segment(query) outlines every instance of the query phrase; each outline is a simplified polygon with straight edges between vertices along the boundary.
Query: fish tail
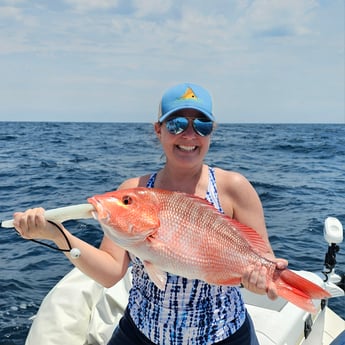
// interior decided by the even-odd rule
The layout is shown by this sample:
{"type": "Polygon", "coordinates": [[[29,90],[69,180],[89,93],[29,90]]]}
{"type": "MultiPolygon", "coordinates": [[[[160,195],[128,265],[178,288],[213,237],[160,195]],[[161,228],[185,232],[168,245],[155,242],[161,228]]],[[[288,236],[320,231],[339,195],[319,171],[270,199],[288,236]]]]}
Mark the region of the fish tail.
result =
{"type": "Polygon", "coordinates": [[[295,273],[287,269],[279,271],[277,269],[278,276],[275,280],[278,295],[282,297],[296,305],[301,308],[309,312],[314,313],[317,311],[311,299],[322,299],[331,296],[328,292],[319,286],[295,273]]]}

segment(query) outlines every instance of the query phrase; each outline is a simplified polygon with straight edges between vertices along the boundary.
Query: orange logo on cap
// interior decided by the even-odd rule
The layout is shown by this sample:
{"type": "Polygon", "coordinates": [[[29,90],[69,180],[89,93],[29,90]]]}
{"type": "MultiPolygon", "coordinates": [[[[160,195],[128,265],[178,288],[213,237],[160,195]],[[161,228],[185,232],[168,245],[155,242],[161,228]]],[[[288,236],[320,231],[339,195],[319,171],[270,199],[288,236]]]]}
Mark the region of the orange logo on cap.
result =
{"type": "Polygon", "coordinates": [[[195,95],[193,90],[189,87],[181,97],[181,99],[197,99],[197,96],[195,95]]]}

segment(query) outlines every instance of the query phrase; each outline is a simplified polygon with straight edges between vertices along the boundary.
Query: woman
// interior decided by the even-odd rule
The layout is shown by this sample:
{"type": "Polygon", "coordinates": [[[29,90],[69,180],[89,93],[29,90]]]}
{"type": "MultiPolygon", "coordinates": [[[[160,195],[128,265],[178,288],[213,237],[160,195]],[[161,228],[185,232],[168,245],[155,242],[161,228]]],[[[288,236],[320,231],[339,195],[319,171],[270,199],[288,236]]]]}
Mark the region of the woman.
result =
{"type": "MultiPolygon", "coordinates": [[[[67,254],[72,263],[89,276],[106,287],[112,286],[124,276],[132,261],[133,286],[130,292],[128,306],[124,316],[117,327],[109,344],[242,344],[258,344],[251,320],[246,311],[239,288],[235,287],[210,285],[198,280],[192,280],[169,274],[165,290],[160,291],[148,277],[140,260],[131,256],[123,249],[114,244],[109,238],[104,237],[99,249],[92,246],[75,237],[66,229],[62,227],[72,247],[80,248],[81,256],[76,261],[67,254]]],[[[163,148],[166,158],[166,164],[157,173],[129,179],[122,183],[118,189],[138,187],[158,188],[189,193],[207,199],[221,212],[253,228],[260,234],[270,247],[261,203],[257,194],[246,178],[235,172],[210,167],[204,164],[204,159],[208,151],[215,120],[212,110],[212,101],[208,92],[203,88],[194,84],[181,84],[171,88],[163,95],[159,108],[158,122],[154,125],[155,132],[163,148]]],[[[42,207],[14,215],[14,225],[23,238],[42,238],[54,241],[60,249],[66,246],[65,239],[55,227],[44,219],[42,207]]],[[[255,293],[266,294],[273,299],[277,297],[274,285],[266,282],[266,269],[259,264],[248,268],[242,279],[244,287],[255,293]]],[[[287,266],[286,260],[277,260],[277,266],[282,269],[287,266]]],[[[271,248],[268,255],[274,256],[271,248]]]]}

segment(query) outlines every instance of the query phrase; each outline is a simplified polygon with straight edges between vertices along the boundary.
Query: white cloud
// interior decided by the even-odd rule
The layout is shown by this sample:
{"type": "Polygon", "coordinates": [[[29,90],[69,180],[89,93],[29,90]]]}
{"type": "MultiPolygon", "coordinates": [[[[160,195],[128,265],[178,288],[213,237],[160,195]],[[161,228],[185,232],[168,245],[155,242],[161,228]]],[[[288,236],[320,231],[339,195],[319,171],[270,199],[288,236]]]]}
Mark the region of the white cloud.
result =
{"type": "Polygon", "coordinates": [[[132,5],[134,9],[134,14],[138,17],[150,17],[154,16],[155,17],[159,16],[166,15],[169,10],[171,9],[173,2],[173,0],[144,0],[146,1],[140,0],[133,0],[132,5]]]}
{"type": "Polygon", "coordinates": [[[23,16],[22,14],[22,10],[16,7],[10,6],[3,6],[1,7],[0,8],[0,18],[5,19],[10,19],[14,20],[19,21],[21,20],[23,16]]]}
{"type": "Polygon", "coordinates": [[[305,34],[310,32],[309,23],[310,17],[315,9],[319,6],[316,0],[255,0],[246,3],[245,7],[242,3],[243,14],[237,22],[242,31],[250,34],[262,36],[289,36],[305,34]]]}
{"type": "Polygon", "coordinates": [[[2,0],[2,1],[4,4],[15,5],[24,3],[28,0],[2,0]]]}
{"type": "Polygon", "coordinates": [[[116,8],[118,4],[118,0],[62,0],[76,10],[79,11],[83,12],[97,10],[105,10],[113,8],[116,8]]]}
{"type": "MultiPolygon", "coordinates": [[[[341,98],[337,95],[343,91],[343,66],[344,47],[343,38],[343,0],[335,0],[329,3],[312,0],[218,0],[214,2],[160,0],[59,0],[52,2],[44,2],[7,0],[8,6],[0,6],[0,16],[3,27],[0,33],[0,93],[10,95],[3,100],[4,106],[17,108],[16,85],[21,85],[20,93],[24,99],[33,99],[25,89],[29,85],[33,94],[36,87],[45,92],[45,96],[38,108],[48,110],[55,105],[52,93],[67,99],[59,103],[60,111],[70,106],[97,110],[96,104],[101,104],[104,109],[113,109],[114,102],[111,93],[121,94],[121,100],[131,98],[125,94],[133,89],[139,100],[129,106],[123,102],[127,112],[132,108],[133,113],[141,113],[139,106],[150,110],[153,102],[163,89],[176,82],[188,80],[203,84],[215,92],[217,108],[258,113],[254,103],[263,103],[258,107],[268,113],[289,106],[293,110],[298,99],[303,106],[313,108],[316,94],[326,109],[326,103],[341,98]],[[331,89],[334,96],[330,98],[331,89]]],[[[119,99],[118,109],[122,104],[119,99]]]]}

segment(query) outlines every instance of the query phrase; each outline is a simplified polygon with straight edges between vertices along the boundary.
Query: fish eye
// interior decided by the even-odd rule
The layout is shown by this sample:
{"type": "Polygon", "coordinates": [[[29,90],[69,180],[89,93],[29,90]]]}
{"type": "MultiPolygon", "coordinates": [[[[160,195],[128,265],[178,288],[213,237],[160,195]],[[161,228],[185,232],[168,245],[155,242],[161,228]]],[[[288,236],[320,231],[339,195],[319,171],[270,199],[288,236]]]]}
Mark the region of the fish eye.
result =
{"type": "Polygon", "coordinates": [[[124,196],[122,200],[122,201],[124,205],[128,205],[132,204],[132,198],[129,196],[124,196]]]}

